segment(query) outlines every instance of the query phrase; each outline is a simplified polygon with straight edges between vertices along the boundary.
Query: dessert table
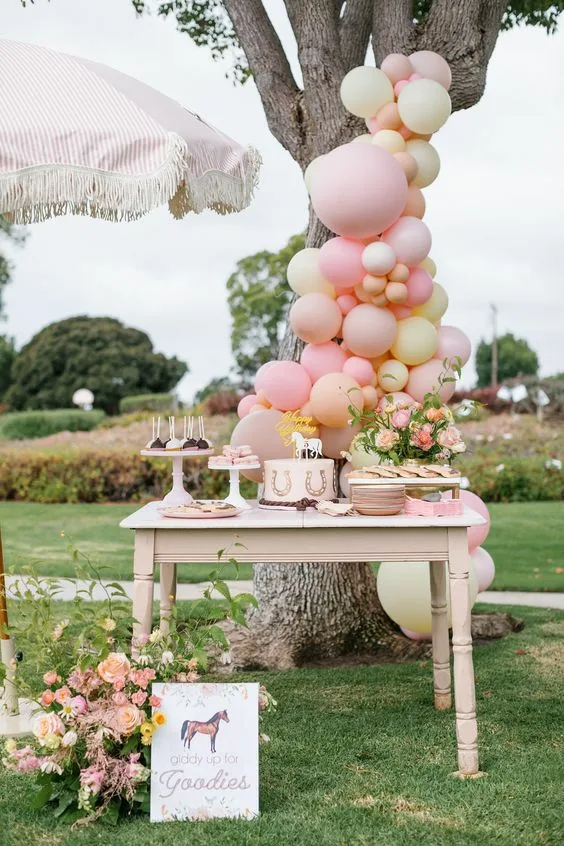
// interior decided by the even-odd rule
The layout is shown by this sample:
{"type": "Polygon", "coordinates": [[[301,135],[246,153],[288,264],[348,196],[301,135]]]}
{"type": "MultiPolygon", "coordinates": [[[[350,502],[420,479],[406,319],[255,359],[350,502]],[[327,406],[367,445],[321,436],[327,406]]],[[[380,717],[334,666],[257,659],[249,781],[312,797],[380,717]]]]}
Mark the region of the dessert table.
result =
{"type": "Polygon", "coordinates": [[[467,528],[485,522],[481,516],[466,508],[462,515],[443,517],[401,515],[382,517],[356,516],[333,517],[314,511],[264,510],[254,506],[236,517],[190,520],[165,517],[158,512],[161,503],[150,503],[123,520],[120,527],[135,530],[133,615],[135,620],[134,637],[151,631],[154,566],[159,563],[161,575],[160,607],[161,627],[168,627],[176,592],[176,564],[204,563],[217,564],[219,549],[225,549],[240,560],[254,562],[322,562],[430,561],[434,703],[437,709],[451,708],[451,678],[446,596],[448,570],[451,602],[455,708],[459,776],[471,776],[479,773],[471,624],[467,528]]]}

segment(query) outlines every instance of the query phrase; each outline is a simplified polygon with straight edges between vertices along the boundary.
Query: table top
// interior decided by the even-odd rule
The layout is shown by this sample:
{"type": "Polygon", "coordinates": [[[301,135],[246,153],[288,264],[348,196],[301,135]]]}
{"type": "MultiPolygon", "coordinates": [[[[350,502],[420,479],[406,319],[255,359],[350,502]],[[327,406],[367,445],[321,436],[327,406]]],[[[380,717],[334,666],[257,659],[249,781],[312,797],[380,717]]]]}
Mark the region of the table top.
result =
{"type": "Polygon", "coordinates": [[[163,530],[180,529],[199,530],[222,529],[233,531],[244,529],[360,528],[383,528],[468,527],[485,523],[484,517],[466,507],[462,515],[452,516],[419,516],[404,514],[378,517],[362,516],[328,516],[314,510],[299,512],[292,510],[269,510],[258,508],[256,501],[248,501],[253,507],[234,517],[189,520],[191,519],[165,517],[157,511],[164,505],[160,502],[152,502],[142,507],[120,522],[120,527],[131,529],[156,529],[163,530]]]}

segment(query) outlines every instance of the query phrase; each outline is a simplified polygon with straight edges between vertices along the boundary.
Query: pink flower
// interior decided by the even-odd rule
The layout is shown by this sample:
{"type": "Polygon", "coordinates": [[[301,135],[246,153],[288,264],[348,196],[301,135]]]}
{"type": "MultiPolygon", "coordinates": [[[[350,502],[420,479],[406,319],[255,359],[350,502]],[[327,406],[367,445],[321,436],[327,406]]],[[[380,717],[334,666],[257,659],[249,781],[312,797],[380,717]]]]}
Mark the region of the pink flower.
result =
{"type": "Polygon", "coordinates": [[[59,679],[56,672],[52,670],[45,673],[43,677],[44,684],[51,686],[55,684],[59,679]]]}
{"type": "Polygon", "coordinates": [[[135,705],[127,704],[117,708],[115,712],[111,717],[111,728],[121,735],[130,735],[143,721],[144,715],[135,705]]]}
{"type": "Polygon", "coordinates": [[[141,690],[136,692],[132,695],[131,700],[134,704],[138,706],[142,706],[145,702],[147,698],[147,693],[141,690]]]}
{"type": "Polygon", "coordinates": [[[405,429],[409,424],[411,416],[409,411],[407,409],[403,409],[395,412],[392,416],[391,421],[393,426],[398,429],[405,429]]]}
{"type": "Polygon", "coordinates": [[[98,674],[102,680],[110,684],[114,684],[119,679],[125,680],[130,669],[130,665],[129,661],[124,653],[115,653],[111,652],[105,660],[99,663],[97,668],[98,674]]]}
{"type": "Polygon", "coordinates": [[[53,702],[55,698],[53,691],[46,689],[41,695],[39,699],[39,703],[44,707],[49,707],[53,702]]]}
{"type": "Polygon", "coordinates": [[[11,754],[11,758],[12,757],[17,760],[21,760],[32,754],[33,750],[31,746],[28,745],[19,749],[15,749],[11,754]]]}
{"type": "Polygon", "coordinates": [[[197,672],[192,671],[187,674],[187,682],[189,683],[193,683],[199,680],[200,676],[197,672]]]}
{"type": "Polygon", "coordinates": [[[140,759],[140,754],[139,752],[137,753],[131,753],[129,757],[130,762],[133,763],[137,763],[140,759]]]}
{"type": "Polygon", "coordinates": [[[114,693],[112,697],[112,701],[119,706],[127,704],[128,700],[127,695],[119,690],[118,692],[114,693]]]}
{"type": "Polygon", "coordinates": [[[41,714],[36,717],[33,723],[32,729],[33,733],[42,745],[46,736],[50,734],[63,736],[66,730],[62,721],[58,715],[51,712],[52,713],[41,714]]]}
{"type": "Polygon", "coordinates": [[[22,773],[31,772],[39,769],[41,765],[41,760],[37,757],[33,755],[28,755],[28,756],[20,760],[17,767],[18,771],[22,773]]]}
{"type": "Polygon", "coordinates": [[[387,451],[393,448],[400,440],[398,432],[388,429],[381,429],[376,438],[376,446],[381,449],[387,451]]]}
{"type": "Polygon", "coordinates": [[[431,434],[433,431],[433,426],[429,423],[425,423],[421,428],[422,431],[426,433],[431,434]]]}
{"type": "Polygon", "coordinates": [[[94,767],[90,767],[80,772],[80,782],[82,787],[87,787],[94,795],[100,792],[104,779],[104,770],[98,770],[94,767]]]}
{"type": "Polygon", "coordinates": [[[162,699],[159,697],[155,695],[151,695],[149,698],[149,703],[152,707],[156,708],[160,707],[162,703],[162,699]]]}
{"type": "Polygon", "coordinates": [[[72,694],[68,686],[65,685],[55,691],[54,698],[57,703],[63,705],[67,703],[72,698],[72,694]]]}
{"type": "Polygon", "coordinates": [[[125,682],[122,678],[116,680],[113,684],[113,686],[114,690],[119,691],[123,690],[125,686],[125,682]]]}
{"type": "Polygon", "coordinates": [[[141,646],[145,646],[149,641],[149,635],[145,633],[142,633],[137,639],[138,645],[141,646]]]}
{"type": "Polygon", "coordinates": [[[156,675],[155,670],[151,668],[148,668],[143,671],[146,679],[149,681],[153,681],[156,677],[156,675]]]}
{"type": "Polygon", "coordinates": [[[434,441],[431,433],[424,431],[424,427],[419,430],[414,432],[412,435],[410,443],[423,451],[429,451],[434,445],[434,441]]]}
{"type": "Polygon", "coordinates": [[[443,447],[447,449],[453,450],[453,447],[457,446],[462,443],[461,433],[455,426],[449,426],[438,434],[438,443],[443,447]]]}
{"type": "Polygon", "coordinates": [[[79,695],[74,697],[70,700],[70,704],[72,711],[73,716],[82,715],[88,710],[88,705],[86,700],[83,696],[79,695]]]}

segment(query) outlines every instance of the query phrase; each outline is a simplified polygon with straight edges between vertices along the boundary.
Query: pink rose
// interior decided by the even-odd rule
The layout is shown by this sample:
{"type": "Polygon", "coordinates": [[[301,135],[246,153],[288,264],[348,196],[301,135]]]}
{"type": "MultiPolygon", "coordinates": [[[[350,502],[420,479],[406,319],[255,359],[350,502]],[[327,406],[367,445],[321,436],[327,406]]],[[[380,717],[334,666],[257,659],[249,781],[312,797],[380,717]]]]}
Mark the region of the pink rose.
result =
{"type": "Polygon", "coordinates": [[[142,706],[145,702],[147,698],[147,693],[141,690],[136,692],[132,695],[131,700],[134,704],[138,706],[142,706]]]}
{"type": "Polygon", "coordinates": [[[79,695],[74,697],[70,700],[70,705],[74,716],[78,715],[82,715],[87,712],[88,707],[86,699],[83,696],[79,695]]]}
{"type": "Polygon", "coordinates": [[[400,441],[399,435],[397,432],[387,429],[381,429],[376,438],[376,446],[381,449],[386,451],[391,449],[400,441]]]}
{"type": "Polygon", "coordinates": [[[55,698],[55,694],[50,690],[45,690],[41,695],[39,699],[40,704],[45,707],[49,707],[53,702],[55,698]]]}
{"type": "Polygon", "coordinates": [[[33,723],[32,729],[33,733],[41,744],[47,735],[51,734],[63,736],[66,730],[62,721],[58,715],[52,712],[45,714],[41,714],[36,717],[33,723]]]}
{"type": "Polygon", "coordinates": [[[129,735],[144,721],[144,716],[138,708],[131,704],[127,704],[117,708],[113,716],[111,727],[115,729],[120,734],[125,735],[129,735]]]}
{"type": "Polygon", "coordinates": [[[398,429],[405,429],[409,424],[411,416],[409,411],[407,409],[403,409],[395,412],[392,416],[391,421],[393,426],[398,429]]]}
{"type": "Polygon", "coordinates": [[[63,705],[70,701],[72,694],[69,688],[65,685],[55,691],[54,698],[57,703],[63,705]]]}
{"type": "Polygon", "coordinates": [[[106,659],[98,664],[97,670],[98,674],[102,680],[110,684],[114,684],[118,679],[125,680],[130,669],[130,665],[129,661],[124,653],[110,653],[106,659]]]}
{"type": "Polygon", "coordinates": [[[112,700],[116,705],[121,706],[127,704],[128,699],[126,694],[120,691],[117,692],[112,695],[112,700]]]}
{"type": "Polygon", "coordinates": [[[158,708],[160,707],[162,703],[162,699],[159,697],[155,695],[151,695],[149,698],[149,704],[154,708],[158,708]]]}
{"type": "Polygon", "coordinates": [[[125,682],[124,679],[120,678],[113,683],[113,686],[114,690],[119,691],[123,690],[125,686],[125,682]]]}
{"type": "Polygon", "coordinates": [[[450,449],[462,442],[461,434],[457,428],[453,426],[450,426],[440,432],[438,436],[438,442],[443,448],[450,449]]]}
{"type": "Polygon", "coordinates": [[[43,680],[46,685],[52,686],[57,682],[58,678],[56,671],[48,671],[43,675],[43,680]]]}
{"type": "Polygon", "coordinates": [[[410,443],[414,446],[424,451],[430,450],[434,445],[434,441],[432,435],[422,429],[420,429],[412,434],[410,443]]]}

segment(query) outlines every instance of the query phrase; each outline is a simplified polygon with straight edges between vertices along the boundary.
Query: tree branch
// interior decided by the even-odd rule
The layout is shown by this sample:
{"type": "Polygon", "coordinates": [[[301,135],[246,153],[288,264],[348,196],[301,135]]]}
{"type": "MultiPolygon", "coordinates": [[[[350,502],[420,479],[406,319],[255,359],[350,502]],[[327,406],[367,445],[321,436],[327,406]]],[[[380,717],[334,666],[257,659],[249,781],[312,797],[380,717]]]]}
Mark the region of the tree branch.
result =
{"type": "Polygon", "coordinates": [[[244,51],[263,105],[269,127],[274,136],[288,151],[294,159],[298,158],[303,139],[297,112],[300,90],[294,78],[282,44],[268,16],[261,0],[224,0],[224,4],[240,43],[244,51]]]}
{"type": "Polygon", "coordinates": [[[374,0],[372,39],[373,50],[376,63],[379,67],[384,58],[391,53],[399,53],[408,54],[414,50],[413,44],[415,33],[413,18],[413,0],[374,0]]]}
{"type": "Polygon", "coordinates": [[[339,23],[339,27],[341,54],[345,73],[355,67],[365,63],[372,27],[374,0],[348,0],[345,7],[344,13],[339,23]]]}

